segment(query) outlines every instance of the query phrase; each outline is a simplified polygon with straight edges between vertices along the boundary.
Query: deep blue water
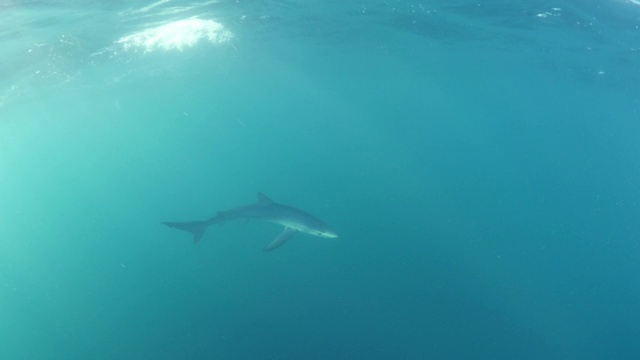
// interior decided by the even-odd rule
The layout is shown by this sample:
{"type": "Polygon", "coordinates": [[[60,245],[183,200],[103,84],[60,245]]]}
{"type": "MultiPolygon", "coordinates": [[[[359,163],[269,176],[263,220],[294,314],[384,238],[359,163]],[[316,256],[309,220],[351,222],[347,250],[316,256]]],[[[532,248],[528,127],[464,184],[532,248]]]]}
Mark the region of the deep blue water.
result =
{"type": "Polygon", "coordinates": [[[640,4],[630,1],[252,1],[183,2],[179,1],[0,1],[0,359],[500,359],[638,360],[640,351],[640,4]],[[254,202],[260,190],[279,202],[305,209],[332,225],[341,237],[329,240],[301,234],[271,253],[261,251],[281,230],[277,224],[238,221],[210,228],[196,247],[188,234],[164,227],[161,221],[205,219],[220,210],[254,202]]]}

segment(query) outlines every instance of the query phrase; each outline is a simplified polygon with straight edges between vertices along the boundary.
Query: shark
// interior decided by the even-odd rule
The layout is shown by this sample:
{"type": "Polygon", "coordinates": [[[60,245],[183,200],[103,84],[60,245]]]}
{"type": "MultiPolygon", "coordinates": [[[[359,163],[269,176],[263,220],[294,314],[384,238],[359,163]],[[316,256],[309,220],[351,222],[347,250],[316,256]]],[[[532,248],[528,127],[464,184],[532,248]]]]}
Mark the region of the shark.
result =
{"type": "Polygon", "coordinates": [[[302,210],[287,205],[276,203],[264,194],[259,191],[257,203],[217,212],[215,216],[203,221],[170,222],[161,223],[169,227],[174,228],[192,233],[194,244],[197,244],[202,238],[207,228],[212,225],[219,224],[232,220],[240,219],[247,220],[261,220],[278,224],[284,226],[283,231],[269,244],[262,251],[271,251],[279,247],[299,233],[304,233],[323,238],[337,238],[338,236],[328,225],[314,216],[302,210]]]}

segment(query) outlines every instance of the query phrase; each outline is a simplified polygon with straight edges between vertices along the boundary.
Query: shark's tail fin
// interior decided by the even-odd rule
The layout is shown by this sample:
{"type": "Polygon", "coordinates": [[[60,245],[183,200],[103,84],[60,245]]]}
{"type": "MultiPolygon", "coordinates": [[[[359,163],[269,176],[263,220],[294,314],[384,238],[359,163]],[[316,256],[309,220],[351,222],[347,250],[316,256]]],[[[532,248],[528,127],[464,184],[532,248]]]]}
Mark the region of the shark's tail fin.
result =
{"type": "Polygon", "coordinates": [[[205,221],[192,221],[188,222],[164,222],[162,223],[170,227],[186,231],[193,233],[194,244],[197,244],[201,239],[205,231],[209,224],[205,221]]]}

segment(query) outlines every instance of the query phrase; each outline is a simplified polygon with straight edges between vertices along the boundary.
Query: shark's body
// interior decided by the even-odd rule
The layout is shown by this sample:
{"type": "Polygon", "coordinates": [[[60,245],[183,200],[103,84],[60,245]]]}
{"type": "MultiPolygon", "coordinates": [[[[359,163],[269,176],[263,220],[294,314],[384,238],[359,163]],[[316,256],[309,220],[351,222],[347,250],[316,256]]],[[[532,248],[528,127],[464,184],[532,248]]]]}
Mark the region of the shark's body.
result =
{"type": "Polygon", "coordinates": [[[177,222],[163,222],[167,226],[190,232],[194,234],[194,244],[199,242],[208,226],[236,219],[257,219],[279,224],[284,226],[284,231],[263,250],[270,251],[276,249],[299,232],[303,232],[316,236],[328,238],[336,238],[337,234],[328,227],[325,223],[306,212],[296,208],[274,202],[262,193],[258,193],[258,203],[218,212],[215,216],[203,221],[177,222]]]}

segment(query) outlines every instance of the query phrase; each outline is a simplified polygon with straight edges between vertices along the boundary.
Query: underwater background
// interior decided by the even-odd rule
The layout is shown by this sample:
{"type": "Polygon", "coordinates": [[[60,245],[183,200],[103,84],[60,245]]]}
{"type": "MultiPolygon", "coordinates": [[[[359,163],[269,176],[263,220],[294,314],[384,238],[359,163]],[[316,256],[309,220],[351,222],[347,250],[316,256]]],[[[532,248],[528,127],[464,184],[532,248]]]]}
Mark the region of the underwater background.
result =
{"type": "Polygon", "coordinates": [[[0,359],[589,359],[640,360],[640,1],[444,1],[256,1],[0,1],[0,359]],[[256,202],[257,192],[309,212],[330,224],[340,236],[332,240],[301,234],[271,253],[261,251],[281,230],[281,226],[254,220],[211,227],[196,247],[189,234],[162,226],[161,221],[204,220],[218,211],[256,202]]]}

